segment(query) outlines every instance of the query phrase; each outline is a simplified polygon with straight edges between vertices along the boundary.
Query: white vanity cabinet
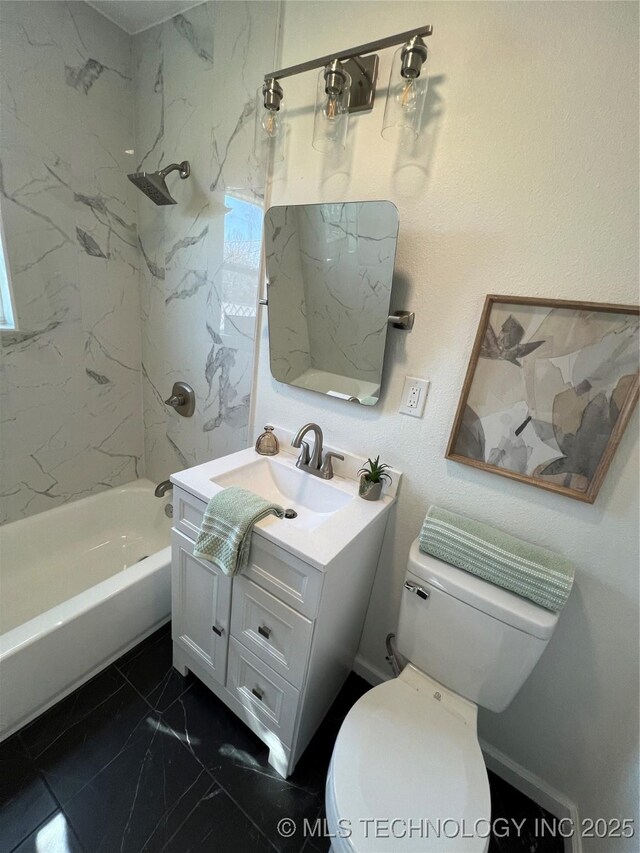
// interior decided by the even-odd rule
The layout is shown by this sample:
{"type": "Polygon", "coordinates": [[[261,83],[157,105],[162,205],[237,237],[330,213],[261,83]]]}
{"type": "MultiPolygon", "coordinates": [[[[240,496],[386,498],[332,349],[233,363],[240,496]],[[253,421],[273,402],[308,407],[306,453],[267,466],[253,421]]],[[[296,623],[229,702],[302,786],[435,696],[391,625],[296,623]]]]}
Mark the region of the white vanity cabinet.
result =
{"type": "Polygon", "coordinates": [[[185,650],[199,659],[213,678],[221,685],[225,684],[227,660],[229,619],[231,604],[232,580],[213,564],[201,560],[193,556],[194,542],[175,529],[172,532],[172,605],[173,635],[185,650]]]}
{"type": "Polygon", "coordinates": [[[193,556],[193,547],[206,506],[205,502],[174,484],[174,526],[172,536],[172,603],[174,666],[184,674],[190,669],[270,747],[269,763],[285,777],[289,775],[323,718],[352,667],[358,647],[388,513],[381,512],[325,566],[312,565],[266,537],[259,529],[253,532],[248,569],[230,579],[214,566],[193,556]]]}

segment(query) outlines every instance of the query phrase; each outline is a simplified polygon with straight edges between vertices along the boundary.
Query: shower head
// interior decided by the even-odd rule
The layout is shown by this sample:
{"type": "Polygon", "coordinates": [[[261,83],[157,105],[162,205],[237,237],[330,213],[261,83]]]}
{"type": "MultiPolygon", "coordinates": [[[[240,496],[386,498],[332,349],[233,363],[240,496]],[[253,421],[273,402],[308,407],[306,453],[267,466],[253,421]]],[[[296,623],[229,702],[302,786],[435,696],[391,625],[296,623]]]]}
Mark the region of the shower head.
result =
{"type": "Polygon", "coordinates": [[[170,173],[177,170],[181,179],[186,179],[190,174],[190,166],[189,162],[185,160],[180,163],[173,163],[161,170],[154,172],[140,172],[132,173],[128,175],[129,180],[143,192],[157,205],[162,205],[177,204],[176,200],[172,197],[167,187],[165,178],[170,173]]]}

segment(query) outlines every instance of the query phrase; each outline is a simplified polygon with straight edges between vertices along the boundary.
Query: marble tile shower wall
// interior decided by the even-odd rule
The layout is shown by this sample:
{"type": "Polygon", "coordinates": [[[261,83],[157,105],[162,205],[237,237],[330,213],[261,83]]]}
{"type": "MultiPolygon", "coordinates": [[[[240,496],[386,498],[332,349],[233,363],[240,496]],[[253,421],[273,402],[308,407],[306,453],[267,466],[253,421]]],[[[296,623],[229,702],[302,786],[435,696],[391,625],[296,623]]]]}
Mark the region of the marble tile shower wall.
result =
{"type": "Polygon", "coordinates": [[[49,2],[0,2],[0,199],[20,331],[0,334],[0,521],[17,519],[135,478],[142,472],[143,439],[141,407],[138,272],[134,191],[126,180],[133,140],[133,73],[129,40],[119,29],[84,3],[49,2]]]}
{"type": "Polygon", "coordinates": [[[24,517],[143,475],[160,481],[176,470],[240,448],[246,442],[259,269],[264,168],[252,157],[254,93],[273,60],[277,21],[277,3],[208,2],[132,38],[82,2],[4,2],[0,3],[0,198],[20,331],[0,334],[0,523],[24,517]],[[158,208],[126,180],[126,174],[139,168],[150,171],[182,158],[191,161],[192,175],[186,182],[172,174],[167,181],[179,205],[158,208]],[[192,419],[182,419],[162,403],[179,377],[195,387],[198,409],[192,419]]]}
{"type": "Polygon", "coordinates": [[[173,174],[167,181],[178,205],[158,207],[139,193],[138,222],[141,262],[142,351],[146,471],[156,481],[179,469],[240,449],[246,444],[252,371],[261,239],[264,168],[253,156],[254,96],[265,72],[273,65],[277,18],[277,3],[223,2],[205,3],[134,37],[136,109],[136,167],[151,171],[172,161],[189,159],[192,177],[182,182],[173,174]],[[163,404],[174,381],[181,378],[195,388],[197,403],[195,417],[185,420],[163,404]]]}

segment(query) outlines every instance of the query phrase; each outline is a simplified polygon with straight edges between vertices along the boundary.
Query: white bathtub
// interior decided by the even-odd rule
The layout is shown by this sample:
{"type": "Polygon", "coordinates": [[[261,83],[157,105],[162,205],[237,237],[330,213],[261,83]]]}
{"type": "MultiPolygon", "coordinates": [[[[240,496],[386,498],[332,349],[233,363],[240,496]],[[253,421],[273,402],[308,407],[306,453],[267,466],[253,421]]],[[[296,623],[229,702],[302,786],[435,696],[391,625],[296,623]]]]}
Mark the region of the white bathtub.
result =
{"type": "Polygon", "coordinates": [[[170,611],[170,520],[163,512],[169,498],[157,499],[151,481],[141,480],[0,527],[0,741],[37,716],[169,619],[170,611]]]}

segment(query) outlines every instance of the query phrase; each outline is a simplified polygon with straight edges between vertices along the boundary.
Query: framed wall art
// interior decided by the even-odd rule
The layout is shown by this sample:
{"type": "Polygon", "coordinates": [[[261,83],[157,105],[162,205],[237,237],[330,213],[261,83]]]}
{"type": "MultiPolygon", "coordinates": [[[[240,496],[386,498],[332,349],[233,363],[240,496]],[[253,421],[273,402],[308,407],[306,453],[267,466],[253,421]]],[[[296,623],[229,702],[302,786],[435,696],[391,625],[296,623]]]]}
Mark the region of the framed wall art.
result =
{"type": "Polygon", "coordinates": [[[638,398],[639,308],[635,306],[489,295],[486,299],[445,457],[593,504],[638,398]]]}

